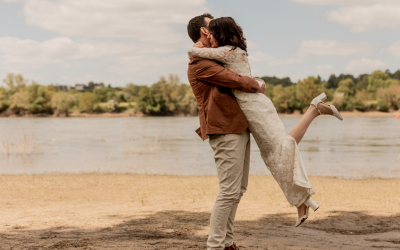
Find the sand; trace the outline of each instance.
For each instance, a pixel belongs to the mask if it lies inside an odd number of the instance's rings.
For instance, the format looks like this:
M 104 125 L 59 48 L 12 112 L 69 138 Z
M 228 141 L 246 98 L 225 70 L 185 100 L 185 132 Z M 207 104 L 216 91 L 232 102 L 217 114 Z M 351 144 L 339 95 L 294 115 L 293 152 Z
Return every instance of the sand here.
M 218 190 L 217 177 L 213 176 L 184 177 L 172 176 L 78 174 L 74 175 L 0 176 L 0 207 L 1 211 L 0 230 L 0 249 L 164 249 L 204 249 L 208 233 L 209 217 Z M 315 199 L 321 206 L 317 212 L 311 212 L 310 217 L 302 227 L 295 228 L 296 210 L 289 206 L 274 179 L 269 176 L 251 176 L 248 189 L 240 204 L 236 220 L 235 241 L 241 249 L 299 249 L 400 249 L 400 179 L 375 179 L 347 180 L 324 177 L 311 177 L 310 181 L 317 192 Z

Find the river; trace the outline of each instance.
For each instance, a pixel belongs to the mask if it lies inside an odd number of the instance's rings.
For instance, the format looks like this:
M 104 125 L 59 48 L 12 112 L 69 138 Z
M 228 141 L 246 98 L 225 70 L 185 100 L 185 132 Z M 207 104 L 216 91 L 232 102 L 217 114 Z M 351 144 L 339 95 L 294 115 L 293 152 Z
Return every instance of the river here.
M 207 141 L 202 141 L 194 131 L 199 127 L 198 117 L 101 117 L 97 118 L 0 118 L 0 174 L 81 173 L 86 172 L 184 175 L 215 175 L 216 171 L 212 151 Z M 320 176 L 335 176 L 345 178 L 379 177 L 386 178 L 400 178 L 400 120 L 393 117 L 345 117 L 343 122 L 331 117 L 319 117 L 311 125 L 308 131 L 299 145 L 302 157 L 309 175 Z M 251 174 L 270 175 L 259 154 L 259 150 L 254 140 L 252 140 L 251 151 Z M 296 117 L 281 117 L 287 133 L 300 118 Z

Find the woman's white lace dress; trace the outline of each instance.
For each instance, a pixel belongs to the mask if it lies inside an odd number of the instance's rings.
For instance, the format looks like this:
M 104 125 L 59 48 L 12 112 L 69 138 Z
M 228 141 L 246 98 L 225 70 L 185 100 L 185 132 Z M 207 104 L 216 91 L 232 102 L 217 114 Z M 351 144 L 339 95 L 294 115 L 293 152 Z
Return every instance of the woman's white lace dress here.
M 278 115 L 274 105 L 268 97 L 261 93 L 247 93 L 237 90 L 232 90 L 249 124 L 249 128 L 260 150 L 263 160 L 282 190 L 288 201 L 293 206 L 299 207 L 309 197 L 315 193 L 310 184 L 307 175 L 297 144 L 294 138 L 285 133 L 284 126 Z M 246 52 L 239 48 L 232 51 L 232 46 L 225 46 L 217 48 L 191 48 L 188 53 L 190 58 L 199 57 L 211 59 L 219 61 L 223 63 L 225 67 L 240 75 L 251 77 L 251 71 Z

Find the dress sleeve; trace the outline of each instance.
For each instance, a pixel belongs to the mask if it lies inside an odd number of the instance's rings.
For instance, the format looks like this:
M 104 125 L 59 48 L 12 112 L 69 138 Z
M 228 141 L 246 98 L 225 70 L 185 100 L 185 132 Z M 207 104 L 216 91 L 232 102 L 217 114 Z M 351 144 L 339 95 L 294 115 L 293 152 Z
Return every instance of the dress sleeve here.
M 193 58 L 198 57 L 214 60 L 219 61 L 223 63 L 231 63 L 235 60 L 237 56 L 235 50 L 232 51 L 231 48 L 227 47 L 209 48 L 202 48 L 192 47 L 188 52 L 189 58 Z

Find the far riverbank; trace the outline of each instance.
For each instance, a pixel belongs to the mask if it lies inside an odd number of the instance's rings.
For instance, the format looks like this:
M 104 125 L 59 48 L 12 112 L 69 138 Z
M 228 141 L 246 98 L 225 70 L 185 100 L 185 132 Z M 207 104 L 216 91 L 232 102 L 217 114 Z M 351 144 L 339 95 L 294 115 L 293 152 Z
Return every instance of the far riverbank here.
M 67 117 L 153 117 L 155 116 L 145 114 L 132 110 L 127 110 L 122 112 L 114 112 L 92 113 L 83 113 L 76 111 L 70 113 Z M 400 110 L 392 110 L 388 112 L 372 111 L 363 112 L 355 110 L 356 111 L 341 111 L 342 117 L 363 117 L 361 116 L 376 117 L 400 117 Z M 65 114 L 58 115 L 50 114 L 46 114 L 34 114 L 14 115 L 0 114 L 0 118 L 5 117 L 66 117 Z M 293 112 L 295 113 L 277 113 L 281 117 L 298 117 L 303 115 L 298 111 Z M 168 116 L 171 117 L 195 117 L 198 115 L 190 115 L 179 114 L 175 115 Z

